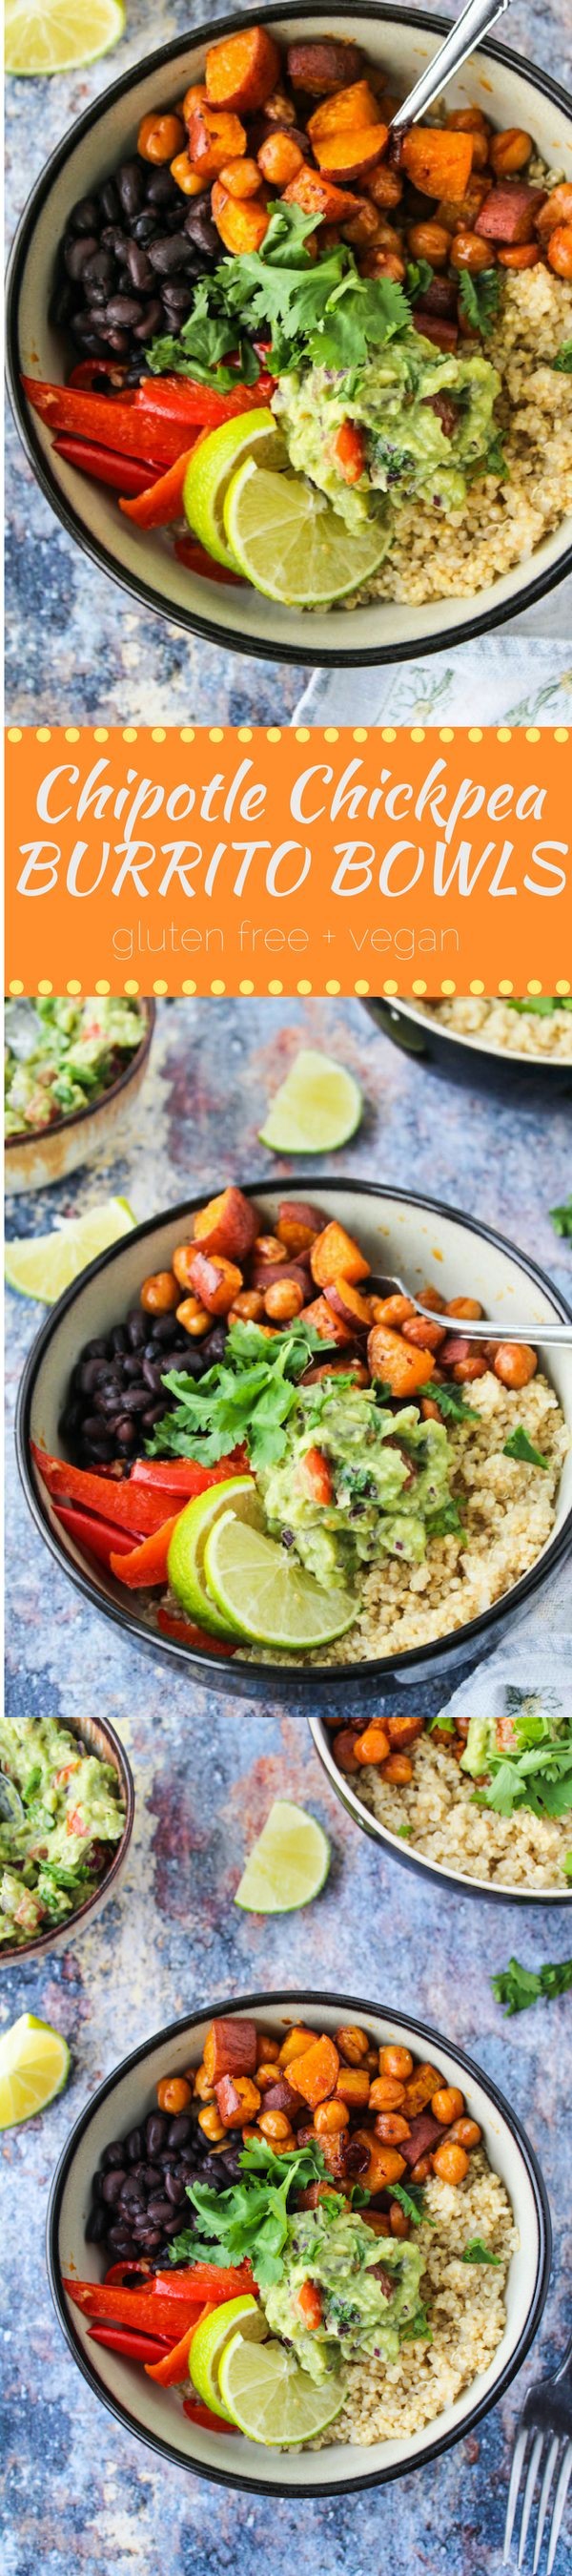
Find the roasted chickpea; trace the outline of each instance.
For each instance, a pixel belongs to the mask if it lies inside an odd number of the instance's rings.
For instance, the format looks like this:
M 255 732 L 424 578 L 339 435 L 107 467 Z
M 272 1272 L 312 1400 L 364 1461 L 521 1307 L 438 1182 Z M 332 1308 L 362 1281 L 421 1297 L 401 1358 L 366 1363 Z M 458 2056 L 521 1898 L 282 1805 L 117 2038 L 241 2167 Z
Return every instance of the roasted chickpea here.
M 497 250 L 498 261 L 501 266 L 518 271 L 529 269 L 538 264 L 541 258 L 540 248 L 531 242 L 524 244 L 516 245 L 506 250 Z
M 445 1312 L 450 1316 L 463 1320 L 480 1320 L 483 1316 L 483 1308 L 481 1302 L 469 1297 L 461 1296 L 448 1301 Z
M 280 2057 L 280 2044 L 278 2040 L 259 2031 L 257 2035 L 256 2060 L 257 2070 L 260 2065 L 269 2066 L 273 2063 L 275 2067 Z
M 405 2099 L 405 2088 L 403 2083 L 396 2078 L 384 2075 L 376 2077 L 371 2086 L 369 2101 L 369 2107 L 377 2112 L 401 2110 Z
M 371 1722 L 362 1733 L 355 1736 L 353 1749 L 356 1762 L 360 1765 L 374 1764 L 384 1762 L 390 1750 L 389 1739 L 380 1723 Z
M 262 184 L 261 170 L 256 160 L 248 158 L 234 160 L 224 166 L 219 175 L 221 185 L 226 188 L 228 194 L 235 200 L 251 200 L 260 193 Z
M 382 1777 L 391 1784 L 401 1787 L 409 1784 L 413 1777 L 413 1765 L 410 1758 L 405 1754 L 395 1753 L 390 1755 L 381 1765 Z
M 183 120 L 174 114 L 155 115 L 151 114 L 144 117 L 139 128 L 137 146 L 139 155 L 152 164 L 166 164 L 183 149 L 185 142 L 185 126 Z
M 176 1247 L 172 1257 L 172 1267 L 175 1278 L 181 1288 L 186 1291 L 190 1290 L 192 1283 L 190 1274 L 192 1265 L 196 1257 L 197 1245 L 193 1243 L 187 1243 Z
M 413 2059 L 410 2051 L 406 2048 L 397 2044 L 389 2044 L 380 2050 L 379 2057 L 379 2069 L 381 2075 L 394 2077 L 400 2081 L 406 2083 L 413 2073 Z
M 261 1291 L 249 1290 L 251 1291 L 240 1291 L 235 1298 L 230 1313 L 230 1319 L 235 1320 L 259 1322 L 263 1319 L 265 1310 L 264 1298 Z
M 198 2116 L 198 2123 L 204 2135 L 213 2143 L 217 2143 L 225 2137 L 226 2131 L 215 2104 L 202 2108 Z
M 278 2073 L 276 2062 L 271 2063 L 263 2063 L 256 2069 L 256 2083 L 262 2096 L 271 2086 L 275 2085 L 278 2079 Z
M 487 1372 L 487 1363 L 481 1351 L 468 1354 L 466 1359 L 453 1367 L 452 1374 L 454 1381 L 460 1384 L 474 1382 Z
M 524 1344 L 517 1345 L 499 1343 L 493 1365 L 495 1374 L 507 1388 L 519 1390 L 528 1384 L 536 1372 L 538 1364 L 536 1351 L 531 1346 Z
M 460 2118 L 464 2113 L 465 2107 L 464 2096 L 458 2088 L 443 2086 L 438 2089 L 431 2098 L 431 2110 L 434 2116 L 444 2126 L 449 2127 L 452 2122 Z
M 366 2068 L 350 2068 L 343 2066 L 336 2080 L 336 2095 L 351 2108 L 363 2109 L 368 2106 L 370 2098 L 370 2079 Z
M 393 210 L 400 202 L 403 195 L 403 179 L 399 173 L 381 162 L 369 175 L 364 183 L 368 194 L 379 209 Z
M 392 2145 L 398 2145 L 410 2135 L 410 2124 L 401 2113 L 384 2110 L 377 2113 L 375 2120 L 375 2134 L 383 2144 Z
M 572 223 L 572 182 L 563 182 L 552 191 L 535 217 L 535 229 L 542 240 L 546 241 L 554 230 L 561 225 L 567 226 Z
M 201 178 L 191 163 L 187 151 L 181 151 L 170 164 L 171 174 L 178 188 L 187 196 L 192 198 L 205 193 L 207 182 Z
M 214 2086 L 210 2082 L 203 2064 L 195 2072 L 195 2094 L 202 2103 L 207 2103 L 215 2100 Z
M 407 2215 L 398 2202 L 392 2202 L 390 2207 L 389 2216 L 390 2231 L 394 2238 L 404 2240 L 409 2238 L 411 2223 Z
M 494 257 L 493 245 L 475 233 L 466 229 L 460 229 L 453 237 L 450 248 L 450 260 L 453 267 L 459 271 L 468 270 L 471 275 L 491 267 Z
M 408 235 L 408 248 L 413 259 L 428 260 L 432 267 L 437 269 L 445 265 L 449 256 L 449 236 L 444 226 L 429 220 L 412 225 Z
M 482 2131 L 478 2123 L 466 2116 L 457 2119 L 452 2126 L 449 2134 L 451 2142 L 460 2144 L 464 2149 L 469 2150 L 476 2148 L 480 2144 L 482 2137 Z
M 208 104 L 206 84 L 196 83 L 190 86 L 184 96 L 182 103 L 182 115 L 187 127 L 194 113 L 200 110 Z
M 433 1352 L 438 1351 L 447 1337 L 447 1327 L 436 1321 L 432 1322 L 421 1316 L 414 1314 L 410 1319 L 406 1319 L 401 1327 L 404 1338 L 415 1347 Z
M 350 2066 L 357 2067 L 368 2057 L 369 2043 L 366 2033 L 358 2026 L 340 2026 L 335 2035 L 335 2044 L 341 2056 Z
M 558 225 L 550 236 L 548 244 L 548 263 L 554 273 L 567 281 L 572 279 L 572 224 Z
M 294 2132 L 285 2114 L 275 2110 L 261 2111 L 257 2126 L 267 2142 L 283 2150 L 295 2146 L 296 2142 Z M 460 2148 L 456 2153 L 463 2154 Z
M 526 166 L 531 156 L 533 148 L 532 137 L 523 130 L 515 128 L 504 130 L 491 136 L 489 151 L 489 157 L 492 168 L 497 179 L 515 175 Z
M 411 2168 L 411 2177 L 412 2181 L 418 2184 L 424 2184 L 429 2178 L 433 2169 L 432 2164 L 432 2159 L 428 2154 L 419 2159 L 413 2168 Z
M 304 1303 L 304 1292 L 299 1282 L 291 1279 L 273 1281 L 264 1294 L 264 1312 L 274 1322 L 285 1323 L 294 1319 L 302 1310 Z
M 357 210 L 352 217 L 343 228 L 343 238 L 352 248 L 359 249 L 370 244 L 374 245 L 380 241 L 380 215 L 371 199 L 364 197 L 357 201 Z
M 347 2128 L 349 2121 L 349 2110 L 342 2098 L 337 2097 L 326 2100 L 317 2106 L 314 2116 L 314 2129 L 318 2137 L 340 2134 Z
M 477 105 L 470 105 L 460 109 L 447 112 L 445 119 L 445 126 L 452 131 L 468 132 L 472 134 L 484 131 L 488 137 L 491 130 L 490 125 L 481 107 Z
M 354 1735 L 350 1729 L 342 1729 L 334 1738 L 332 1747 L 334 1758 L 341 1770 L 345 1773 L 355 1772 L 359 1767 L 354 1753 Z
M 145 1312 L 156 1314 L 166 1313 L 177 1306 L 179 1295 L 179 1286 L 172 1272 L 164 1271 L 150 1276 L 144 1280 L 140 1293 L 140 1302 Z
M 404 1322 L 414 1315 L 415 1309 L 411 1300 L 399 1293 L 385 1298 L 372 1297 L 370 1302 L 373 1322 L 384 1324 L 392 1329 L 401 1329 Z
M 193 1295 L 189 1295 L 176 1309 L 177 1319 L 187 1333 L 193 1338 L 202 1338 L 212 1327 L 212 1318 L 200 1304 L 199 1300 Z
M 163 2079 L 157 2087 L 157 2102 L 160 2110 L 176 2115 L 186 2111 L 192 2098 L 192 2089 L 186 2078 L 182 2076 Z
M 468 2156 L 463 2147 L 445 2138 L 434 2150 L 432 2159 L 433 2169 L 442 2180 L 454 2186 L 459 2185 L 465 2178 L 468 2168 Z
M 286 1247 L 277 1236 L 268 1235 L 258 1237 L 254 1243 L 253 1252 L 253 1261 L 258 1266 L 266 1262 L 274 1264 L 281 1263 L 287 1259 Z
M 392 251 L 380 248 L 376 248 L 367 254 L 360 264 L 360 273 L 367 277 L 374 278 L 381 276 L 386 276 L 398 284 L 405 278 L 406 270 L 404 259 Z

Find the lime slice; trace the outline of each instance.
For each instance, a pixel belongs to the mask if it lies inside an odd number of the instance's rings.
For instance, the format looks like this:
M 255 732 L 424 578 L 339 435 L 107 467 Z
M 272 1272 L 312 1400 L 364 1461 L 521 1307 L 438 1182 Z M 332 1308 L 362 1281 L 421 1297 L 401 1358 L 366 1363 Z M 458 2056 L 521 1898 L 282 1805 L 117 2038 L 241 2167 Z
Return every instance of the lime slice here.
M 264 2314 L 252 2294 L 244 2294 L 225 2302 L 210 2316 L 197 2326 L 191 2346 L 189 2368 L 193 2384 L 204 2403 L 216 2414 L 230 2421 L 228 2409 L 221 2399 L 219 2383 L 219 2368 L 226 2344 L 234 2330 L 240 2328 L 244 2339 L 258 2341 L 265 2337 L 268 2331 Z
M 241 1637 L 285 1651 L 301 1651 L 325 1644 L 341 1635 L 358 1615 L 345 1590 L 325 1592 L 308 1572 L 289 1563 L 281 1546 L 238 1519 L 232 1511 L 224 1510 L 216 1519 L 206 1541 L 204 1560 L 206 1579 L 219 1610 Z
M 286 2447 L 310 2441 L 339 2414 L 345 2401 L 346 2381 L 330 2374 L 317 2383 L 276 2339 L 271 2339 L 255 2344 L 236 2330 L 224 2348 L 219 2374 L 219 2389 L 231 2420 L 247 2437 L 266 2446 Z
M 5 0 L 5 67 L 7 72 L 19 76 L 43 76 L 85 66 L 116 44 L 125 31 L 125 10 L 121 0 L 89 0 L 89 8 L 84 0 Z
M 262 1830 L 249 1856 L 235 1896 L 235 1903 L 246 1910 L 262 1914 L 281 1913 L 305 1906 L 318 1895 L 328 1875 L 331 1854 L 328 1840 L 317 1820 L 289 1800 L 275 1800 Z
M 349 530 L 323 494 L 301 477 L 269 471 L 248 457 L 231 480 L 224 504 L 224 528 L 234 562 L 245 577 L 266 596 L 285 605 L 318 608 L 357 589 L 373 575 L 387 550 L 388 538 L 380 521 L 364 522 L 360 528 Z
M 11 2027 L 0 2035 L 0 2130 L 25 2121 L 44 2109 L 66 2084 L 71 2064 L 70 2051 L 63 2036 L 48 2024 L 29 2014 L 22 2014 Z
M 236 570 L 235 559 L 225 541 L 223 504 L 233 474 L 246 458 L 252 456 L 258 464 L 271 467 L 278 473 L 287 463 L 287 453 L 270 409 L 262 407 L 242 416 L 224 422 L 200 443 L 192 457 L 186 475 L 183 497 L 185 513 L 189 525 L 209 553 L 225 567 Z
M 205 1581 L 204 1558 L 206 1541 L 215 1521 L 231 1504 L 238 1518 L 261 1525 L 262 1515 L 253 1480 L 247 1476 L 230 1477 L 192 1499 L 184 1508 L 173 1533 L 168 1554 L 168 1575 L 171 1588 L 191 1618 L 215 1634 L 227 1638 L 237 1636 L 235 1624 L 219 1616 Z
M 54 1304 L 86 1267 L 110 1246 L 133 1229 L 137 1220 L 127 1201 L 121 1197 L 113 1197 L 99 1203 L 76 1219 L 61 1220 L 52 1233 L 34 1238 L 15 1238 L 6 1248 L 5 1269 L 7 1284 L 19 1293 L 50 1305 Z
M 303 1048 L 296 1057 L 290 1070 L 271 1103 L 260 1139 L 268 1148 L 282 1155 L 331 1152 L 344 1145 L 357 1129 L 363 1113 L 362 1096 L 357 1082 L 344 1066 L 318 1051 Z

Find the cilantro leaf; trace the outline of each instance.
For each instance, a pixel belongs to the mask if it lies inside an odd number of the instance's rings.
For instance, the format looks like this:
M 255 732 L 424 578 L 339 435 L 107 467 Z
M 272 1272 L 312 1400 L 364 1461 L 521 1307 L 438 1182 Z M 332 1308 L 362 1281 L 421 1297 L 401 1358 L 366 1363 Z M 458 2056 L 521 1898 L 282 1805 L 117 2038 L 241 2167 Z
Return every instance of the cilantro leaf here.
M 525 1808 L 539 1816 L 564 1817 L 572 1811 L 572 1728 L 565 1724 L 563 1733 L 558 1734 L 548 1718 L 533 1708 L 520 1711 L 514 1721 L 514 1744 L 488 1756 L 487 1769 L 490 1775 L 484 1790 L 475 1791 L 475 1802 L 509 1818 L 517 1808 Z
M 273 1463 L 283 1455 L 288 1442 L 285 1426 L 296 1403 L 298 1382 L 315 1350 L 324 1356 L 325 1344 L 309 1325 L 297 1320 L 290 1329 L 267 1340 L 256 1324 L 235 1323 L 227 1337 L 224 1359 L 212 1366 L 198 1382 L 175 1370 L 166 1375 L 162 1383 L 175 1400 L 175 1410 L 164 1415 L 146 1450 L 148 1455 L 195 1457 L 208 1466 L 245 1444 L 254 1470 Z
M 272 334 L 268 365 L 278 375 L 304 365 L 361 369 L 369 347 L 380 347 L 397 334 L 411 330 L 411 308 L 401 286 L 387 277 L 372 281 L 361 276 L 350 247 L 342 244 L 315 260 L 306 247 L 316 219 L 304 215 L 299 207 L 282 203 L 274 206 L 261 251 L 223 258 L 213 275 L 200 280 L 194 294 L 192 311 L 178 334 L 153 341 L 147 359 L 152 373 L 176 372 L 225 389 L 238 381 L 255 382 L 259 366 L 251 344 L 261 329 Z M 230 371 L 223 361 L 232 355 L 235 363 Z
M 502 480 L 508 479 L 510 469 L 507 462 L 502 432 L 496 430 L 488 445 L 486 455 L 486 471 L 491 474 L 495 474 Z
M 508 2016 L 526 2009 L 535 2002 L 542 1999 L 551 2000 L 563 1994 L 572 1986 L 572 1959 L 556 1963 L 548 1963 L 538 1971 L 528 1970 L 516 1958 L 511 1957 L 506 1970 L 498 1972 L 491 1980 L 492 1992 L 504 2007 Z
M 552 363 L 554 371 L 572 374 L 572 339 L 562 343 L 557 355 Z
M 475 1409 L 471 1408 L 466 1400 L 462 1386 L 450 1384 L 444 1385 L 431 1383 L 429 1391 L 432 1399 L 436 1404 L 445 1421 L 477 1421 L 479 1416 Z
M 407 295 L 412 304 L 416 303 L 426 292 L 433 279 L 435 272 L 430 263 L 423 258 L 408 263 L 406 272 L 405 289 Z
M 499 306 L 501 282 L 498 269 L 486 269 L 473 277 L 467 269 L 461 272 L 459 283 L 459 302 L 463 316 L 481 337 L 488 337 L 494 326 Z
M 572 1882 L 572 1851 L 566 1854 L 564 1865 L 565 1875 L 568 1880 Z
M 314 2181 L 328 2177 L 328 2167 L 317 2143 L 282 2156 L 275 2155 L 264 2139 L 254 2139 L 243 2149 L 240 2160 L 242 2178 L 221 2193 L 200 2181 L 187 2185 L 187 2195 L 195 2212 L 193 2228 L 184 2230 L 171 2243 L 170 2254 L 172 2262 L 202 2260 L 203 2249 L 196 2239 L 207 2240 L 210 2261 L 222 2268 L 248 2259 L 253 2263 L 257 2285 L 262 2291 L 282 2277 L 289 2222 L 288 2203 L 292 2189 L 301 2190 Z M 341 2206 L 339 2195 L 335 2195 L 336 2208 Z
M 501 2258 L 496 2256 L 481 2237 L 477 2236 L 467 2244 L 460 2259 L 465 2264 L 484 2264 L 490 2266 L 501 2267 Z
M 448 1735 L 454 1735 L 456 1732 L 455 1719 L 451 1716 L 437 1714 L 427 1724 L 427 1732 L 432 1732 L 437 1729 L 442 1732 Z
M 391 2197 L 398 2202 L 405 2214 L 409 2217 L 413 2224 L 418 2225 L 423 2222 L 432 2226 L 435 2223 L 424 2206 L 422 2193 L 414 2185 L 407 2189 L 400 2183 L 391 2183 Z
M 533 1444 L 524 1426 L 519 1424 L 512 1431 L 503 1445 L 503 1454 L 520 1461 L 531 1463 L 547 1471 L 551 1462 Z
M 572 1195 L 568 1200 L 550 1210 L 551 1221 L 557 1235 L 563 1238 L 572 1240 Z
M 462 1530 L 464 1525 L 463 1516 L 454 1498 L 450 1497 L 443 1505 L 426 1514 L 426 1524 L 428 1535 L 432 1537 L 439 1537 Z
M 544 1018 L 553 1017 L 556 1011 L 572 1011 L 572 996 L 553 996 L 543 995 L 511 997 L 508 1007 L 520 1015 L 524 1014 Z

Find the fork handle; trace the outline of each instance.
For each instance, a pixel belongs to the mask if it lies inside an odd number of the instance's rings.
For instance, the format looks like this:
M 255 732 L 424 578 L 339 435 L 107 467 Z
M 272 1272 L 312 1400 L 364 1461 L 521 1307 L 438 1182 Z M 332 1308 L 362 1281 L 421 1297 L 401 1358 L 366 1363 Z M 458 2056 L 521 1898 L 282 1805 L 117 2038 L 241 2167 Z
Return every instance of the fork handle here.
M 444 43 L 392 119 L 392 132 L 400 132 L 418 119 L 442 91 L 453 73 L 459 68 L 509 5 L 509 0 L 471 0 L 460 18 L 451 29 Z
M 540 1346 L 572 1347 L 572 1321 L 546 1321 L 521 1325 L 484 1319 L 477 1321 L 451 1316 L 449 1320 L 451 1334 L 470 1341 L 499 1341 L 509 1343 L 530 1345 L 532 1339 Z M 433 1323 L 442 1319 L 434 1310 L 426 1309 L 420 1300 L 415 1298 L 415 1311 Z
M 572 2334 L 565 2348 L 561 2361 L 552 2375 L 552 2384 L 559 2385 L 568 2373 L 572 2371 Z

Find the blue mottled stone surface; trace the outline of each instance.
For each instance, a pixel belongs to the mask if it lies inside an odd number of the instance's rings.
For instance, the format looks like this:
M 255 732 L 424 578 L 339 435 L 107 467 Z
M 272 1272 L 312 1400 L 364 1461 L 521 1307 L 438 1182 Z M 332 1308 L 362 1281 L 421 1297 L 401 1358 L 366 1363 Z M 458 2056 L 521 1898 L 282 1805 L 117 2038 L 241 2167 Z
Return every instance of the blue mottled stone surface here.
M 567 1955 L 571 1915 L 431 1893 L 413 1872 L 382 1858 L 329 1792 L 302 1713 L 201 1692 L 159 1660 L 142 1658 L 80 1600 L 35 1533 L 19 1486 L 8 1433 L 8 1696 L 12 1709 L 67 1714 L 93 1704 L 116 1723 L 130 1753 L 138 1799 L 126 1878 L 92 1929 L 54 1959 L 0 1971 L 2 2020 L 29 2009 L 66 2031 L 74 2057 L 70 2087 L 41 2120 L 2 2138 L 3 2253 L 10 2244 L 5 2338 L 5 2576 L 198 2576 L 257 2576 L 262 2560 L 269 2576 L 375 2576 L 387 2565 L 400 2576 L 499 2576 L 511 2435 L 526 2383 L 556 2359 L 571 2325 L 564 2278 L 569 2190 L 570 1996 L 506 2022 L 491 1996 L 489 1977 L 514 1951 L 530 1965 Z M 128 2049 L 195 2002 L 298 1980 L 411 2009 L 471 2052 L 519 2110 L 543 2165 L 555 2224 L 556 2260 L 541 2342 L 501 2406 L 441 2461 L 381 2492 L 303 2504 L 234 2496 L 163 2464 L 108 2418 L 76 2369 L 54 2318 L 44 2269 L 43 2240 L 49 2184 L 59 2152 L 85 2100 Z M 126 1192 L 139 1218 L 228 1173 L 239 1177 L 278 1169 L 257 1142 L 262 1111 L 301 1039 L 336 1052 L 361 1079 L 367 1103 L 364 1125 L 342 1158 L 345 1170 L 431 1189 L 507 1232 L 572 1292 L 572 1253 L 551 1231 L 548 1209 L 570 1190 L 566 1110 L 509 1107 L 458 1091 L 395 1052 L 357 1004 L 238 1002 L 163 1005 L 151 1065 L 129 1140 L 111 1167 L 85 1170 L 60 1189 L 12 1205 L 10 1230 L 38 1232 L 110 1189 Z M 245 1856 L 277 1793 L 308 1804 L 331 1835 L 333 1855 L 328 1885 L 315 1905 L 281 1923 L 238 1912 L 231 1903 Z M 41 1309 L 11 1297 L 7 1316 L 10 1411 L 24 1359 L 42 1319 Z

